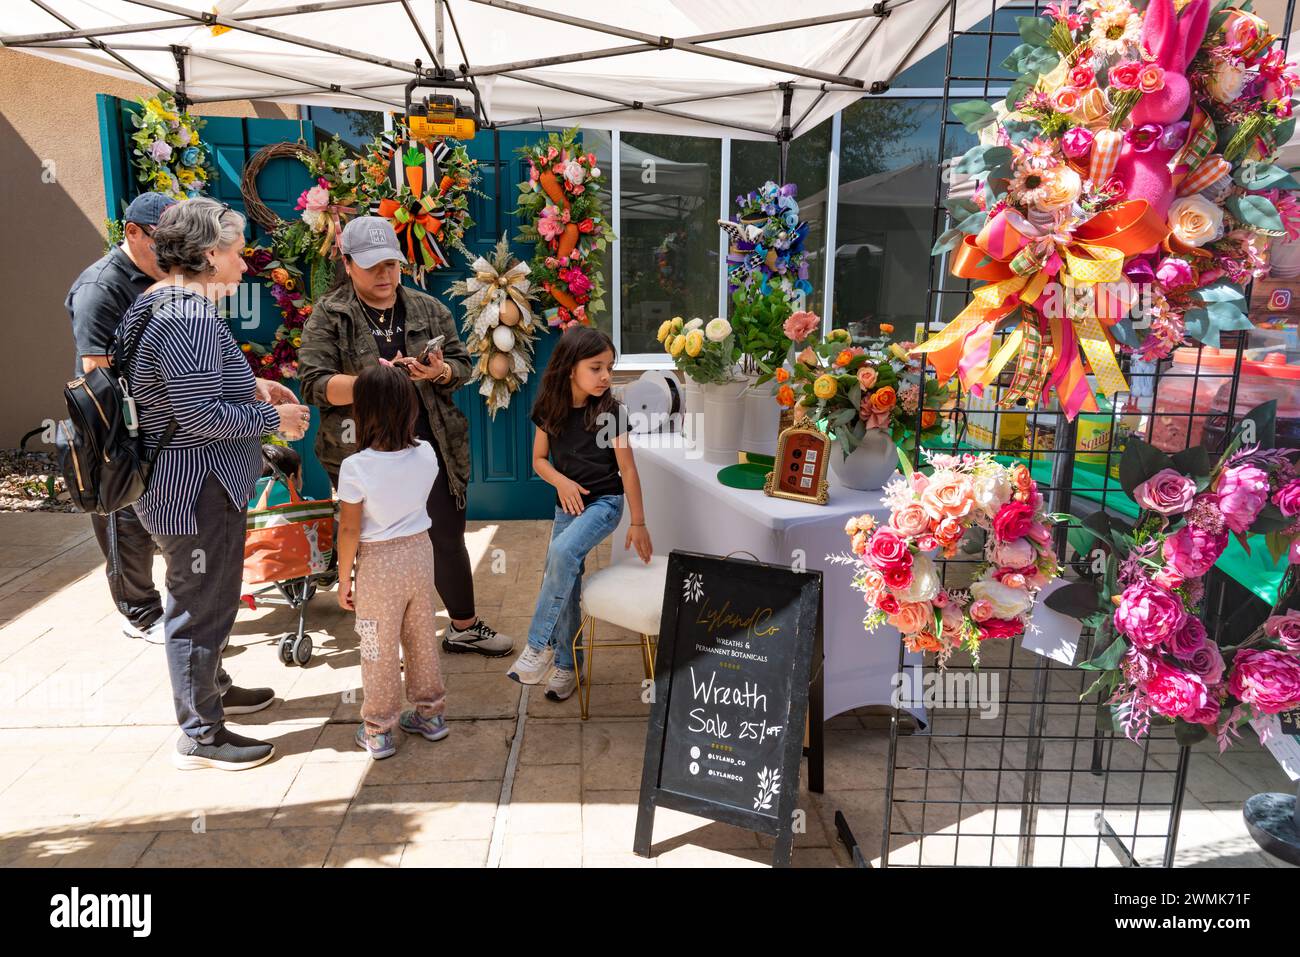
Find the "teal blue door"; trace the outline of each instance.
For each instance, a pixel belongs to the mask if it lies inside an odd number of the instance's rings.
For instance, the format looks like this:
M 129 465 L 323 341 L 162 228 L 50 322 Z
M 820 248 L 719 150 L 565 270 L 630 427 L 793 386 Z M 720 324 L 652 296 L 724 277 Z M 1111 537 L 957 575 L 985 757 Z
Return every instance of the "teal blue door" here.
M 528 418 L 540 376 L 558 335 L 550 332 L 537 339 L 536 372 L 506 410 L 489 420 L 476 385 L 465 386 L 454 399 L 470 420 L 471 478 L 468 499 L 468 518 L 484 520 L 550 518 L 554 509 L 553 490 L 534 474 L 531 465 L 533 427 Z M 513 214 L 517 183 L 526 178 L 522 160 L 513 152 L 538 134 L 484 131 L 466 145 L 482 171 L 481 189 L 488 197 L 471 197 L 471 215 L 477 225 L 467 234 L 467 248 L 475 255 L 489 251 L 503 233 L 514 237 L 520 224 Z M 315 129 L 308 123 L 278 119 L 207 117 L 202 137 L 215 150 L 218 175 L 209 194 L 243 212 L 240 181 L 246 161 L 266 144 L 303 140 L 310 148 L 315 146 Z M 108 215 L 119 218 L 125 203 L 141 191 L 129 164 L 132 102 L 101 94 L 97 96 Z M 294 162 L 272 162 L 259 175 L 257 185 L 260 198 L 282 218 L 292 218 L 297 197 L 312 184 L 306 168 Z M 250 283 L 241 293 L 240 303 L 258 302 L 258 309 L 231 318 L 236 339 L 270 344 L 281 316 L 262 283 Z M 315 416 L 311 433 L 294 445 L 305 461 L 304 492 L 311 496 L 328 496 L 329 481 L 312 452 L 315 434 Z M 446 295 L 451 283 L 467 274 L 468 264 L 454 256 L 453 268 L 429 275 L 424 290 L 442 299 L 459 321 L 464 312 Z M 250 220 L 249 241 L 268 244 L 264 229 Z M 531 257 L 531 248 L 514 243 L 516 256 Z

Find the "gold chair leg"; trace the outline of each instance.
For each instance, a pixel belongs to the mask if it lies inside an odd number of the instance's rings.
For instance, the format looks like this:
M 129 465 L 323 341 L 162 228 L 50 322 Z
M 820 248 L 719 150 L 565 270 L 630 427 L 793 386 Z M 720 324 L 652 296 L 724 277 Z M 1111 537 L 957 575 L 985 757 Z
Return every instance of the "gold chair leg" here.
M 652 637 L 644 633 L 641 635 L 642 643 L 643 665 L 645 673 L 645 677 L 650 680 L 654 679 L 655 662 L 654 657 L 654 652 L 651 646 Z
M 586 615 L 573 639 L 573 651 L 575 666 L 575 673 L 578 684 L 577 692 L 579 697 L 581 719 L 585 721 L 589 718 L 590 687 L 592 658 L 595 648 L 595 618 Z M 581 667 L 577 665 L 579 648 L 585 651 Z M 589 634 L 585 637 L 584 645 L 579 645 L 578 640 L 589 628 Z

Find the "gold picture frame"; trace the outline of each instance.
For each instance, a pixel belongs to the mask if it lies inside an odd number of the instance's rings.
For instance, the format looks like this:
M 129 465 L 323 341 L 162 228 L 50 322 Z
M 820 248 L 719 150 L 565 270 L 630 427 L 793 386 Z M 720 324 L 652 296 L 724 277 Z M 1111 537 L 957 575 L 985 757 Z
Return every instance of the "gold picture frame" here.
M 773 470 L 765 478 L 764 491 L 767 496 L 824 505 L 829 502 L 827 474 L 831 444 L 828 436 L 816 429 L 805 426 L 793 426 L 782 431 L 779 435 Z

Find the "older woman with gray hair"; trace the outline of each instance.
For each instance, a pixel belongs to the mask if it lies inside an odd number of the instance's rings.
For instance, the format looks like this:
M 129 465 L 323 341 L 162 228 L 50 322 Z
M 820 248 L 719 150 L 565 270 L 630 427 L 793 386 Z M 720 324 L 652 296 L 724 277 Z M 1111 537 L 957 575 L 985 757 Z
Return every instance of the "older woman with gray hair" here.
M 154 538 L 166 561 L 165 642 L 177 719 L 182 732 L 172 760 L 179 769 L 213 767 L 234 771 L 259 765 L 274 755 L 273 745 L 229 732 L 224 716 L 261 710 L 275 699 L 272 690 L 235 688 L 221 665 L 221 654 L 236 616 L 241 588 L 246 504 L 261 470 L 260 437 L 272 433 L 299 439 L 309 426 L 309 410 L 284 386 L 256 378 L 214 304 L 237 289 L 243 272 L 244 218 L 224 204 L 208 199 L 193 199 L 166 209 L 152 234 L 159 265 L 166 277 L 145 291 L 125 314 L 117 331 L 145 445 L 157 454 L 148 488 L 135 505 L 141 523 Z

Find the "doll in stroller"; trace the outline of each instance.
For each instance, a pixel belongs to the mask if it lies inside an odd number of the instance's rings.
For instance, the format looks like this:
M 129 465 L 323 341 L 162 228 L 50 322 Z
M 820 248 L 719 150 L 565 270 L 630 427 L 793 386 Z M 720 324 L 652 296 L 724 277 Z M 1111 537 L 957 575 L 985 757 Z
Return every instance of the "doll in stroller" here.
M 328 589 L 337 581 L 337 567 L 334 549 L 336 522 L 333 500 L 311 501 L 301 498 L 302 462 L 297 452 L 287 446 L 263 443 L 263 476 L 258 480 L 248 506 L 243 577 L 246 586 L 260 585 L 264 587 L 244 592 L 243 601 L 254 610 L 259 600 L 267 604 L 288 605 L 298 613 L 297 628 L 277 639 L 279 656 L 285 665 L 306 666 L 314 650 L 311 635 L 306 632 L 307 604 L 319 588 Z

